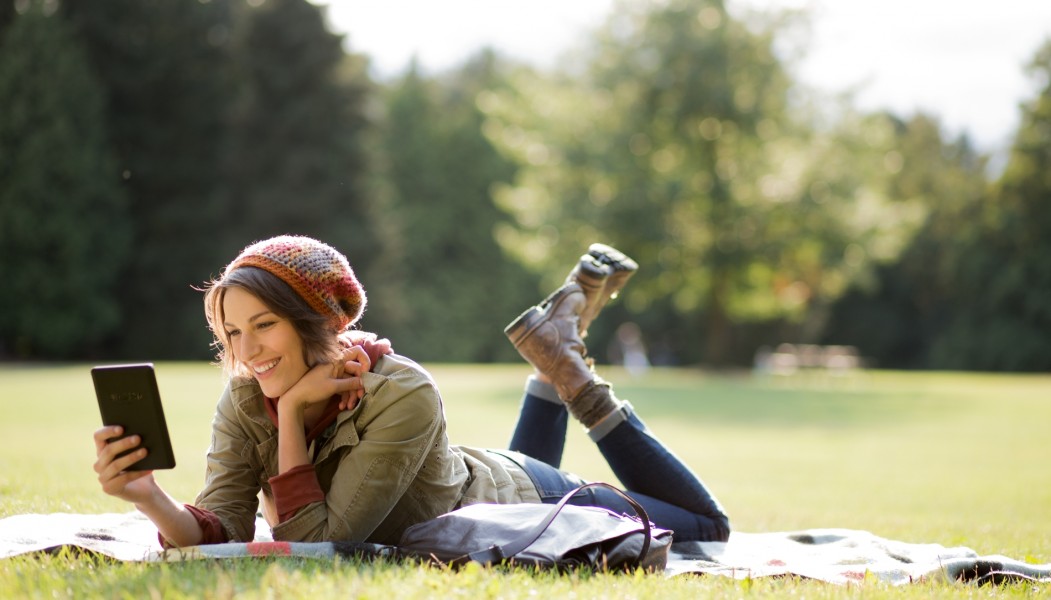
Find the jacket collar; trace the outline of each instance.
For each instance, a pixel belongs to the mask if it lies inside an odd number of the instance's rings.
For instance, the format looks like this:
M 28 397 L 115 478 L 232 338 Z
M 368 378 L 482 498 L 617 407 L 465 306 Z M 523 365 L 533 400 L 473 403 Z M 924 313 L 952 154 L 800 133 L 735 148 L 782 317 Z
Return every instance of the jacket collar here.
M 276 428 L 266 413 L 263 403 L 264 396 L 258 384 L 253 378 L 236 377 L 230 380 L 230 389 L 231 399 L 239 412 L 259 426 L 272 433 L 276 432 Z
M 277 428 L 267 413 L 264 396 L 257 382 L 250 378 L 234 378 L 229 382 L 231 398 L 237 410 L 246 418 L 266 431 L 268 436 L 276 436 Z M 367 394 L 352 410 L 339 412 L 332 423 L 319 433 L 319 437 L 332 438 L 333 444 L 326 445 L 318 458 L 319 462 L 335 448 L 348 445 L 357 445 L 359 438 L 355 421 L 369 401 L 369 395 Z M 368 384 L 375 374 L 366 373 L 366 389 L 371 389 Z

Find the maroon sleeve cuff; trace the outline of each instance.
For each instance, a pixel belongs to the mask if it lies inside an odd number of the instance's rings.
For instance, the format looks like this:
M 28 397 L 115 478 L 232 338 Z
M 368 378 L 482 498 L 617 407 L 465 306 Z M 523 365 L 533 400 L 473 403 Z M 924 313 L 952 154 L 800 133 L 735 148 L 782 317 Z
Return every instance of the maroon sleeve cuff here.
M 325 495 L 319 484 L 314 466 L 310 464 L 295 467 L 283 473 L 269 479 L 279 519 L 282 523 L 292 518 L 300 509 L 309 504 L 325 500 Z
M 200 508 L 193 505 L 186 504 L 185 507 L 196 520 L 202 531 L 203 536 L 200 545 L 225 543 L 230 540 L 217 515 L 206 509 Z M 166 549 L 174 547 L 162 534 L 158 533 L 158 538 L 162 547 Z

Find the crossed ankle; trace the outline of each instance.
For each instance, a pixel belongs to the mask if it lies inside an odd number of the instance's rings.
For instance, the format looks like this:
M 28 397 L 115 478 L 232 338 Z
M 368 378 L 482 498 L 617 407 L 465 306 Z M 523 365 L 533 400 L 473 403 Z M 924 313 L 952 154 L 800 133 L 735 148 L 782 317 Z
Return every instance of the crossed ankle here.
M 565 401 L 569 413 L 582 424 L 585 428 L 590 430 L 612 413 L 620 409 L 623 405 L 613 394 L 610 385 L 597 376 L 570 400 Z
M 628 420 L 634 411 L 632 405 L 627 401 L 621 401 L 621 405 L 616 409 L 601 419 L 593 426 L 587 430 L 587 434 L 592 441 L 596 443 L 604 438 L 618 426 L 622 423 Z

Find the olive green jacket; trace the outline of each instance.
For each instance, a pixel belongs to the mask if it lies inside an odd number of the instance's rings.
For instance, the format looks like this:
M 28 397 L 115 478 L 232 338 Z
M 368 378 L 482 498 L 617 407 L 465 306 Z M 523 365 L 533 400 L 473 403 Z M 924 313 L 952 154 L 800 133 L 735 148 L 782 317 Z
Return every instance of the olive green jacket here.
M 449 446 L 441 397 L 432 377 L 422 367 L 405 357 L 390 353 L 376 362 L 372 371 L 363 375 L 365 394 L 354 410 L 341 412 L 332 426 L 310 444 L 309 452 L 326 500 L 306 505 L 292 518 L 271 528 L 275 541 L 332 541 L 341 540 L 396 544 L 405 528 L 462 506 L 480 502 L 540 502 L 539 496 L 527 474 L 513 462 L 498 454 L 472 448 Z M 207 461 L 206 484 L 194 504 L 217 515 L 231 541 L 252 541 L 261 491 L 265 498 L 273 498 L 269 480 L 278 474 L 278 432 L 266 413 L 261 390 L 252 378 L 233 378 L 218 403 Z

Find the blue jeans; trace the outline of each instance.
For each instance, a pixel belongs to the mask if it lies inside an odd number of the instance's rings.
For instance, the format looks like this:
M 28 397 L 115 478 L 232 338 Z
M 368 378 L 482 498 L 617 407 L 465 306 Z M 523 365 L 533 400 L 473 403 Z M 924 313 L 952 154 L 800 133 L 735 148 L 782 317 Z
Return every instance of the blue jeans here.
M 701 480 L 651 433 L 630 408 L 628 417 L 597 442 L 598 448 L 629 495 L 643 506 L 652 522 L 660 527 L 672 530 L 676 541 L 726 541 L 730 531 L 729 521 L 723 509 Z M 544 503 L 554 503 L 583 482 L 579 477 L 559 470 L 565 442 L 569 416 L 564 405 L 526 393 L 509 449 L 526 455 L 523 467 L 535 484 Z M 629 504 L 613 492 L 602 488 L 584 490 L 571 500 L 573 504 L 605 507 L 618 512 L 635 514 Z

